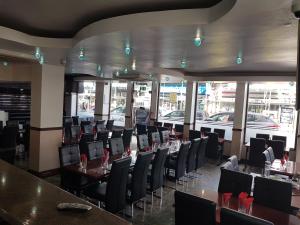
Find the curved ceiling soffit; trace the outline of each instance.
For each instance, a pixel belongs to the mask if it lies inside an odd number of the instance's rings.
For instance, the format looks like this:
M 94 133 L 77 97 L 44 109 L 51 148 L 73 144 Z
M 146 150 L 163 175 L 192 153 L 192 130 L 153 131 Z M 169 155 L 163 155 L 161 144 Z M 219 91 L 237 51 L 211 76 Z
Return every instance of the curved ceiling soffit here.
M 213 22 L 219 19 L 229 12 L 233 7 L 237 0 L 224 0 L 219 3 L 211 8 L 195 9 L 187 9 L 177 10 L 161 11 L 141 13 L 125 15 L 102 20 L 93 23 L 85 27 L 78 32 L 73 39 L 73 47 L 88 39 L 97 36 L 109 33 L 139 29 L 153 27 L 159 27 L 191 25 L 195 25 L 208 24 Z

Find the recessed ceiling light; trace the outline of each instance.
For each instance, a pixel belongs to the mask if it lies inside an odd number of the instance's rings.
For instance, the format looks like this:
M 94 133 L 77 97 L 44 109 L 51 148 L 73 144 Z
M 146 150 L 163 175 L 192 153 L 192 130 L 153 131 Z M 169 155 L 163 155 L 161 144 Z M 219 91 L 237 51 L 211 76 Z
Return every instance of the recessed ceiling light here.
M 79 56 L 79 60 L 82 61 L 84 61 L 86 59 L 85 54 L 85 49 L 84 48 L 80 48 Z
M 34 55 L 36 59 L 40 59 L 41 55 L 41 51 L 39 47 L 36 47 L 35 50 L 35 54 Z
M 118 77 L 119 77 L 119 71 L 116 71 L 115 75 Z
M 185 59 L 182 59 L 180 62 L 180 67 L 184 69 L 187 67 L 187 63 Z
M 125 55 L 129 56 L 131 52 L 131 49 L 129 44 L 127 43 L 124 50 Z
M 101 66 L 102 65 L 97 64 L 96 68 L 97 74 L 100 74 L 102 69 Z
M 197 29 L 195 38 L 194 39 L 194 44 L 196 47 L 200 47 L 202 43 L 202 37 L 201 39 L 200 29 Z
M 128 72 L 128 70 L 126 66 L 124 69 L 124 73 L 127 74 Z
M 236 64 L 238 64 L 238 65 L 243 63 L 243 59 L 241 55 L 238 55 L 236 59 Z
M 132 70 L 136 70 L 136 60 L 134 59 L 132 63 Z
M 2 65 L 3 63 L 3 66 L 8 66 L 8 62 L 7 61 L 3 61 Z

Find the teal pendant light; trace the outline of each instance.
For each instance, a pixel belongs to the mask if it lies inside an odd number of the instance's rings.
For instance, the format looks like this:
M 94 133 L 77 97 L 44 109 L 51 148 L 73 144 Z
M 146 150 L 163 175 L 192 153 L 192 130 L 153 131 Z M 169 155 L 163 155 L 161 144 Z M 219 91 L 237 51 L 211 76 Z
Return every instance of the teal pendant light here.
M 40 59 L 41 55 L 41 51 L 39 47 L 37 47 L 36 46 L 35 51 L 34 57 L 38 60 Z
M 84 48 L 80 48 L 79 56 L 78 56 L 80 61 L 85 61 L 86 57 L 85 56 L 85 49 Z

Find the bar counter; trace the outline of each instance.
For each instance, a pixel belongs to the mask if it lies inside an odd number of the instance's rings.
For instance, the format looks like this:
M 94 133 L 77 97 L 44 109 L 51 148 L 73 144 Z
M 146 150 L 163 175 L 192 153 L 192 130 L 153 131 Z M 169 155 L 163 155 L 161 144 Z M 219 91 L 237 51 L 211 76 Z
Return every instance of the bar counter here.
M 31 224 L 48 225 L 55 225 L 59 224 L 72 225 L 119 225 L 129 225 L 130 223 L 123 219 L 103 210 L 98 208 L 91 204 L 49 183 L 34 176 L 27 172 L 0 160 L 0 224 L 2 219 L 8 221 L 8 224 L 17 225 L 22 224 L 27 225 Z M 57 204 L 62 202 L 67 202 L 88 204 L 92 206 L 92 210 L 83 213 L 66 211 L 58 211 L 56 208 Z

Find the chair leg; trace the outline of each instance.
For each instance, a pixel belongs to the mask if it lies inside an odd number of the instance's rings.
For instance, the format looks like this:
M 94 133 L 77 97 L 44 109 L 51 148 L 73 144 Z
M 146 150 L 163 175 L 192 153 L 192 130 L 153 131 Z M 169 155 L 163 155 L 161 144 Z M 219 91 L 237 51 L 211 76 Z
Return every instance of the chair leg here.
M 98 208 L 101 208 L 101 203 L 102 202 L 98 201 Z
M 177 190 L 177 178 L 175 181 L 175 190 Z
M 162 205 L 163 195 L 163 188 L 161 186 L 161 190 L 160 197 L 161 197 L 160 206 Z
M 144 216 L 146 212 L 146 196 L 143 201 L 144 212 Z
M 133 208 L 134 206 L 132 202 L 131 207 L 131 216 L 133 219 L 133 211 L 135 210 Z

